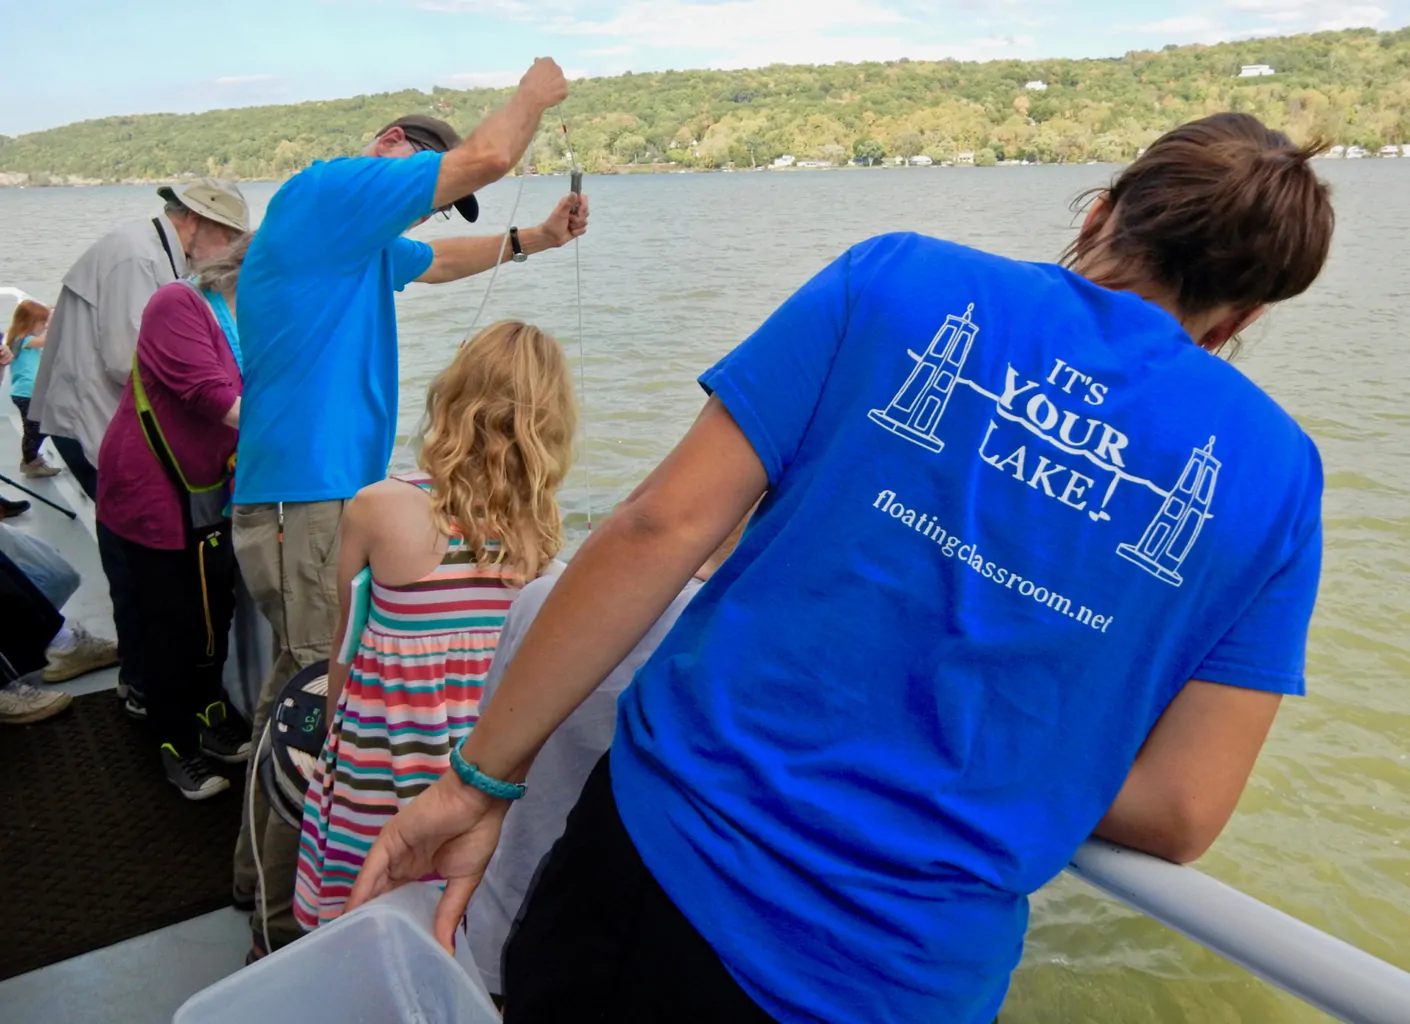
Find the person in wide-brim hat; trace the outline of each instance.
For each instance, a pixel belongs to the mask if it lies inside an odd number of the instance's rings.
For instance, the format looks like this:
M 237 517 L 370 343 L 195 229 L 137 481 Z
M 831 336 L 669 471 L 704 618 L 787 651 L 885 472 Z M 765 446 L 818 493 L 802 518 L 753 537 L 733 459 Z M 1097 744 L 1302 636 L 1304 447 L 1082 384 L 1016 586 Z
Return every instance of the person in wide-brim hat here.
M 248 204 L 238 187 L 233 183 L 219 178 L 203 177 L 182 185 L 180 193 L 170 185 L 159 187 L 156 192 L 170 205 L 175 205 L 208 220 L 242 234 L 250 231 Z

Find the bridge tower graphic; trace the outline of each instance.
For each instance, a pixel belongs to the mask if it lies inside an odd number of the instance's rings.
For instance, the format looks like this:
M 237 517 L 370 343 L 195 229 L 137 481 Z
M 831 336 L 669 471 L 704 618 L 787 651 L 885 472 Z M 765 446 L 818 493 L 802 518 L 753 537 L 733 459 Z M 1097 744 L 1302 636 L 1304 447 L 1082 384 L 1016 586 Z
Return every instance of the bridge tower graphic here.
M 1204 520 L 1210 517 L 1208 512 L 1221 464 L 1212 454 L 1215 438 L 1211 437 L 1204 448 L 1193 450 L 1175 488 L 1171 491 L 1137 543 L 1118 545 L 1117 553 L 1163 581 L 1178 587 L 1184 582 L 1178 570 L 1200 534 Z
M 949 314 L 923 355 L 908 349 L 908 355 L 916 362 L 909 377 L 884 409 L 873 409 L 868 414 L 870 419 L 901 437 L 933 452 L 942 451 L 943 443 L 935 433 L 979 328 L 969 319 L 975 305 L 971 302 L 962 316 Z

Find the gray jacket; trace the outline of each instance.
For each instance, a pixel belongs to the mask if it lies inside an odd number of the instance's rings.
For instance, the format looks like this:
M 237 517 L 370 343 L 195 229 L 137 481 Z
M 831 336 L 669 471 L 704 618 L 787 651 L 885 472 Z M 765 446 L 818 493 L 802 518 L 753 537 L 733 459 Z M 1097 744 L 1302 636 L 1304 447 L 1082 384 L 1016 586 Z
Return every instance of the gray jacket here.
M 30 416 L 48 434 L 77 439 L 95 467 L 103 436 L 116 411 L 129 375 L 142 315 L 150 298 L 160 287 L 187 273 L 187 261 L 174 225 L 163 216 L 129 222 L 115 229 L 91 246 L 66 274 L 50 325 L 32 395 Z M 170 248 L 170 258 L 162 244 L 163 236 Z

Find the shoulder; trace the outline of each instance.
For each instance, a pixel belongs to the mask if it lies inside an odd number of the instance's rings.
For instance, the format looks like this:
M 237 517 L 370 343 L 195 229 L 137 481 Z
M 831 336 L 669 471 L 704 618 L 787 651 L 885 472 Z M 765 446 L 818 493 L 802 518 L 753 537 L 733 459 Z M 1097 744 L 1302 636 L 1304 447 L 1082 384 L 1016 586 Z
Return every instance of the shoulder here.
M 892 284 L 900 288 L 913 288 L 919 281 L 940 274 L 956 276 L 1049 276 L 1060 268 L 1047 265 L 1025 263 L 950 241 L 913 232 L 896 232 L 873 237 L 852 247 L 846 254 L 849 277 L 854 287 L 860 286 Z
M 408 507 L 423 507 L 429 505 L 429 496 L 424 490 L 404 480 L 393 477 L 388 477 L 360 489 L 349 502 L 345 515 L 365 519 L 376 516 L 387 511 Z
M 201 305 L 202 301 L 192 288 L 178 281 L 168 283 L 157 289 L 146 303 L 144 318 L 175 317 L 189 318 L 197 314 L 204 315 Z

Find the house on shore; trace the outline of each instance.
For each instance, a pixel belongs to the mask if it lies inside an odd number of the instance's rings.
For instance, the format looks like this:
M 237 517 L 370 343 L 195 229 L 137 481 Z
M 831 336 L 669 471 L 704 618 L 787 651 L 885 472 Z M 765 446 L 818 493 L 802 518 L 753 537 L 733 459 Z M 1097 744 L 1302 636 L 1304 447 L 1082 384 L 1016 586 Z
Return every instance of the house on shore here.
M 1242 78 L 1250 78 L 1276 75 L 1275 69 L 1267 64 L 1243 65 L 1237 77 Z

